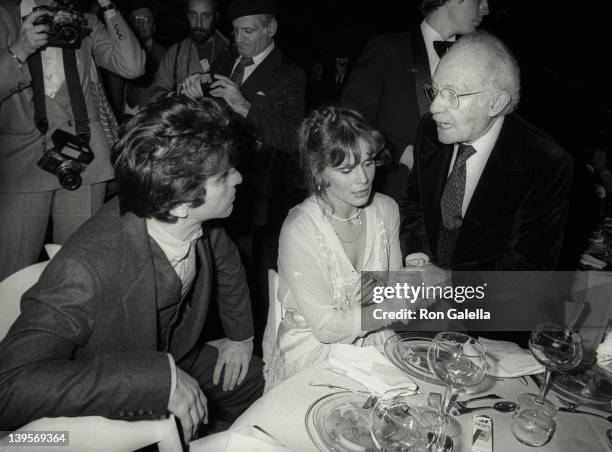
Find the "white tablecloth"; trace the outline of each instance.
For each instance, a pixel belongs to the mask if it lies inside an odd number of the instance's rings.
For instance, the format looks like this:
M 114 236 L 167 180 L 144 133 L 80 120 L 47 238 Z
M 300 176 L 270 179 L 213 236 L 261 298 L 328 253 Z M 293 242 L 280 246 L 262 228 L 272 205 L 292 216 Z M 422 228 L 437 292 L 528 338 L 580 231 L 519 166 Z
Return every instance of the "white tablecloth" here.
M 353 389 L 361 389 L 360 385 L 345 377 L 325 370 L 330 364 L 325 362 L 292 377 L 279 385 L 257 401 L 232 424 L 231 430 L 244 426 L 259 425 L 289 449 L 296 451 L 317 451 L 308 435 L 305 425 L 305 415 L 310 405 L 319 398 L 336 390 L 320 387 L 310 387 L 309 382 L 333 384 Z M 512 413 L 502 413 L 492 410 L 476 412 L 486 414 L 494 419 L 494 452 L 536 451 L 549 452 L 586 452 L 609 451 L 605 439 L 605 433 L 612 425 L 605 420 L 583 415 L 559 412 L 557 430 L 551 441 L 543 447 L 535 448 L 524 446 L 515 439 L 510 430 Z M 516 380 L 485 380 L 485 384 L 475 394 L 483 394 L 496 393 L 508 400 L 517 401 L 518 394 L 526 392 L 538 392 L 538 388 L 529 377 L 529 387 Z M 192 443 L 191 452 L 215 450 L 210 440 L 204 439 Z M 415 380 L 421 392 L 443 392 L 443 387 Z M 472 414 L 466 414 L 458 417 L 464 432 L 472 432 Z M 461 443 L 460 452 L 471 452 L 470 435 L 464 434 Z M 492 405 L 492 401 L 488 400 L 473 402 L 470 406 L 479 406 Z M 548 398 L 554 402 L 558 401 L 553 393 L 549 392 Z M 461 394 L 460 399 L 469 398 L 472 394 Z

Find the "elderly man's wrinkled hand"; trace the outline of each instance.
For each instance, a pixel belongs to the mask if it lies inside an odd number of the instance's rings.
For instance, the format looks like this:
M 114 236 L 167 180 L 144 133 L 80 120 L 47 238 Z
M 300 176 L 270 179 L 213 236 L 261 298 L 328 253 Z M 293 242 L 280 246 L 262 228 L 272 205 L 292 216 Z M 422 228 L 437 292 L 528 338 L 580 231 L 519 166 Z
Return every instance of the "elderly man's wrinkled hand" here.
M 179 83 L 177 87 L 177 93 L 185 95 L 192 99 L 197 99 L 203 97 L 205 94 L 202 88 L 202 84 L 209 84 L 211 80 L 210 75 L 201 73 L 197 73 L 189 76 Z
M 250 104 L 243 95 L 239 87 L 227 77 L 218 74 L 214 74 L 214 80 L 211 85 L 210 96 L 223 98 L 230 108 L 235 112 L 244 117 L 246 117 L 250 108 Z

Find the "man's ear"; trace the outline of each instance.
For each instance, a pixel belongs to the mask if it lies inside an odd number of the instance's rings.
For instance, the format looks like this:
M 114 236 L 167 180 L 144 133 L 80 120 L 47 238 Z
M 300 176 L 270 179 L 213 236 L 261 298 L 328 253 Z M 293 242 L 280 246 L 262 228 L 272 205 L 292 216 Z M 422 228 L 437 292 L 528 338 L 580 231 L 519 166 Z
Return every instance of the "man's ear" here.
M 277 31 L 278 24 L 275 18 L 272 18 L 272 19 L 268 25 L 267 27 L 271 38 L 274 37 Z
M 185 218 L 187 217 L 189 212 L 189 208 L 188 204 L 184 203 L 176 206 L 172 209 L 171 209 L 169 213 L 173 216 L 177 218 Z
M 509 93 L 505 90 L 501 90 L 496 92 L 492 99 L 489 109 L 489 117 L 495 117 L 504 111 L 511 101 L 511 97 Z

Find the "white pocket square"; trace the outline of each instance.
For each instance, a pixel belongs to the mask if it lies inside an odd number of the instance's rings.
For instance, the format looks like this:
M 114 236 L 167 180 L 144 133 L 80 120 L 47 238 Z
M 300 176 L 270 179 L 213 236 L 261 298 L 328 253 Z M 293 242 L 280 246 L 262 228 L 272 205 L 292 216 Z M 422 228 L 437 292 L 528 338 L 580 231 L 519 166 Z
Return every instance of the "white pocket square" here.
M 265 96 L 265 93 L 261 91 L 260 91 L 256 93 L 256 95 L 263 96 Z

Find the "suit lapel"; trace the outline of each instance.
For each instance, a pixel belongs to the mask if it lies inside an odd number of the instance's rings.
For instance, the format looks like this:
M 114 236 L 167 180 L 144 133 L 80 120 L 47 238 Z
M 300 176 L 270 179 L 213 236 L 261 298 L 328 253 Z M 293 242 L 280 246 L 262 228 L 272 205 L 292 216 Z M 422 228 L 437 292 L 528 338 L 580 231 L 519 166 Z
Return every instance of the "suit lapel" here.
M 425 43 L 419 26 L 412 33 L 413 38 L 412 42 L 413 48 L 415 77 L 416 85 L 415 83 L 416 96 L 420 115 L 423 116 L 429 112 L 430 103 L 425 94 L 422 85 L 431 83 L 431 78 L 429 62 Z
M 476 247 L 481 239 L 486 236 L 490 229 L 495 227 L 498 220 L 503 217 L 506 210 L 512 207 L 522 193 L 522 187 L 528 176 L 529 169 L 523 166 L 516 151 L 521 148 L 520 135 L 512 116 L 506 116 L 498 139 L 487 162 L 473 195 L 465 215 L 455 251 L 455 257 L 461 260 L 461 255 Z
M 155 272 L 152 253 L 147 232 L 145 221 L 130 213 L 126 213 L 123 217 L 123 233 L 122 238 L 123 256 L 121 266 L 122 279 L 127 282 L 128 287 L 122 300 L 122 306 L 129 331 L 135 333 L 129 335 L 129 340 L 135 344 L 135 349 L 142 349 L 157 350 L 157 287 L 155 279 Z
M 203 326 L 205 322 L 211 295 L 212 279 L 212 258 L 208 238 L 205 236 L 196 243 L 198 273 L 192 293 L 189 302 L 183 309 L 182 319 L 172 334 L 171 352 L 177 362 L 187 355 L 198 340 L 201 334 Z
M 428 115 L 423 126 L 425 130 L 420 143 L 419 160 L 419 181 L 421 196 L 421 203 L 430 250 L 435 250 L 441 221 L 440 202 L 452 158 L 453 146 L 440 143 L 437 139 L 437 134 L 435 130 L 435 122 Z
M 249 100 L 261 96 L 256 93 L 262 92 L 264 95 L 276 84 L 277 78 L 277 69 L 281 66 L 282 56 L 279 49 L 275 46 L 271 53 L 258 65 L 243 84 L 241 90 L 244 96 Z

